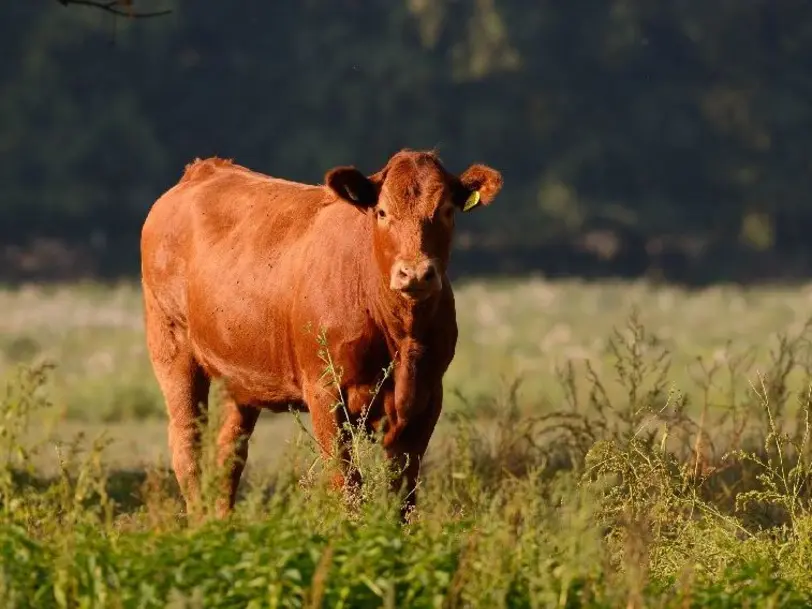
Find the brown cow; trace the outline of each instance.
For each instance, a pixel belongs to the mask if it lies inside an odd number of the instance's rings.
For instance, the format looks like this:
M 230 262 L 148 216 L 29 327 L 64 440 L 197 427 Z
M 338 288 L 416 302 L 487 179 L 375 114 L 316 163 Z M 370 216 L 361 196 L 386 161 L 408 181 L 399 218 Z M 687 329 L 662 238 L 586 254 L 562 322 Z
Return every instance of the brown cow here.
M 351 421 L 357 422 L 365 408 L 368 423 L 376 430 L 383 424 L 383 443 L 387 456 L 405 467 L 406 511 L 414 505 L 419 466 L 440 413 L 443 395 L 442 378 L 454 355 L 457 333 L 453 293 L 446 274 L 456 211 L 491 202 L 502 187 L 501 173 L 477 163 L 457 177 L 448 172 L 434 153 L 403 150 L 394 155 L 382 170 L 368 177 L 353 167 L 337 167 L 326 173 L 324 186 L 302 184 L 266 176 L 222 159 L 197 160 L 189 165 L 180 181 L 156 201 L 144 223 L 141 240 L 142 279 L 148 349 L 156 377 L 167 403 L 173 468 L 189 509 L 198 497 L 199 421 L 204 414 L 211 378 L 221 378 L 227 394 L 225 420 L 217 438 L 221 464 L 226 464 L 228 482 L 218 511 L 222 515 L 232 510 L 250 436 L 263 407 L 279 413 L 291 405 L 310 412 L 315 435 L 324 456 L 331 454 L 343 420 L 342 409 L 334 409 L 336 392 L 323 377 L 325 367 L 312 331 L 324 329 L 335 367 L 342 371 L 341 389 Z M 370 406 L 370 394 L 391 362 L 393 371 Z

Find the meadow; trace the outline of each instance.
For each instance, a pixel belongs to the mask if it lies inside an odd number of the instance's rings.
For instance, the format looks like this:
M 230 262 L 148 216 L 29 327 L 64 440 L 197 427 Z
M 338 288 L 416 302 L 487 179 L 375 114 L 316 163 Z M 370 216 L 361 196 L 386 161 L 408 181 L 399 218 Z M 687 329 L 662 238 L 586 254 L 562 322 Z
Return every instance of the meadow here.
M 812 535 L 810 416 L 812 285 L 750 288 L 720 286 L 694 291 L 639 282 L 504 280 L 458 282 L 455 287 L 460 337 L 455 360 L 445 379 L 445 409 L 427 456 L 417 513 L 402 527 L 386 481 L 391 475 L 372 440 L 355 431 L 353 453 L 366 483 L 351 499 L 337 498 L 325 484 L 306 418 L 264 414 L 254 436 L 237 512 L 227 521 L 185 519 L 168 464 L 164 408 L 146 356 L 138 285 L 31 286 L 0 290 L 0 601 L 11 607 L 812 607 Z M 205 477 L 212 489 L 218 476 L 207 449 Z

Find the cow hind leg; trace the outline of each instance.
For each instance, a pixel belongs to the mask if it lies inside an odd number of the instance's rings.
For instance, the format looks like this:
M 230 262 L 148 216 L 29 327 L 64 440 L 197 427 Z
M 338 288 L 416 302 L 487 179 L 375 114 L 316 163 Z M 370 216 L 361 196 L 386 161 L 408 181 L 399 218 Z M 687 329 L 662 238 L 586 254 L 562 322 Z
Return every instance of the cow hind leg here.
M 199 467 L 201 432 L 205 421 L 209 381 L 203 372 L 193 361 L 189 360 L 174 367 L 157 367 L 156 372 L 166 403 L 169 420 L 168 427 L 168 438 L 173 470 L 182 493 L 189 513 L 194 511 L 200 498 L 200 474 Z
M 248 444 L 260 414 L 260 408 L 238 404 L 229 398 L 224 405 L 223 421 L 218 437 L 218 464 L 223 480 L 223 488 L 217 503 L 217 513 L 219 517 L 224 517 L 233 510 L 240 480 L 248 455 Z
M 169 420 L 168 427 L 168 440 L 174 472 L 189 513 L 195 512 L 200 496 L 199 477 L 199 463 L 201 427 L 205 420 L 210 380 L 194 359 L 185 330 L 165 314 L 149 296 L 145 293 L 145 310 L 147 334 L 147 343 L 153 370 L 165 401 Z

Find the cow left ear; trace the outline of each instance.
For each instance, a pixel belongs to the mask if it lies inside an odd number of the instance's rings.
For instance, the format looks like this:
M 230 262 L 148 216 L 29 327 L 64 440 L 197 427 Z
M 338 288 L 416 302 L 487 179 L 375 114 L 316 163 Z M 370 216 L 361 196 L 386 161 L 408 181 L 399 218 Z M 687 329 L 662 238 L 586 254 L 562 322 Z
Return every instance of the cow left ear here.
M 481 204 L 486 206 L 491 203 L 502 188 L 503 180 L 500 172 L 483 164 L 474 164 L 461 174 L 459 178 L 462 189 L 455 202 L 463 211 L 467 211 Z
M 335 167 L 326 173 L 325 180 L 326 186 L 342 199 L 354 205 L 364 208 L 372 207 L 377 204 L 379 190 L 377 184 L 354 167 Z

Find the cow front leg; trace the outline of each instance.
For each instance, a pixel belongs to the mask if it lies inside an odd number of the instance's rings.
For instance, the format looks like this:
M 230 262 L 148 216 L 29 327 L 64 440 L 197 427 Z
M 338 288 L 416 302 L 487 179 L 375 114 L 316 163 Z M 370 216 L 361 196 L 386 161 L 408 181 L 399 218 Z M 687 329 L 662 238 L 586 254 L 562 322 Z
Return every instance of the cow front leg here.
M 227 399 L 223 405 L 224 415 L 217 442 L 218 454 L 217 460 L 219 473 L 222 477 L 222 486 L 217 501 L 216 510 L 218 517 L 225 517 L 233 510 L 236 500 L 237 491 L 247 458 L 249 441 L 261 412 L 259 408 L 235 403 L 232 399 Z
M 393 479 L 392 486 L 394 491 L 404 493 L 401 508 L 401 520 L 405 522 L 417 504 L 417 487 L 422 461 L 442 410 L 443 391 L 442 384 L 439 383 L 431 389 L 426 397 L 425 409 L 418 409 L 416 414 L 407 419 L 395 411 L 393 416 L 388 416 L 388 428 L 382 440 L 387 456 L 398 467 L 398 475 Z
M 311 416 L 313 432 L 323 459 L 334 471 L 330 479 L 332 487 L 336 490 L 348 491 L 355 481 L 356 477 L 349 467 L 351 461 L 348 441 L 346 432 L 342 429 L 342 425 L 346 418 L 341 405 L 336 405 L 337 397 L 330 389 L 318 383 L 314 383 L 305 393 L 305 401 Z

